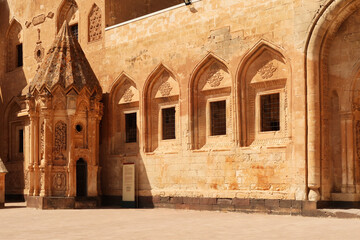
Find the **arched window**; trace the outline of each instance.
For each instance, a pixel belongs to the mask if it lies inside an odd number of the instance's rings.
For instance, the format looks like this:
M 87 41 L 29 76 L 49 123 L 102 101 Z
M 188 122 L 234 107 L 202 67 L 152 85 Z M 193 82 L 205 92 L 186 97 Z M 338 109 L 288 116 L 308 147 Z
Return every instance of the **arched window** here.
M 66 20 L 73 35 L 74 36 L 78 39 L 78 31 L 79 15 L 78 6 L 75 0 L 63 0 L 58 10 L 56 25 L 57 29 L 57 33 L 59 31 L 65 20 Z
M 139 93 L 133 80 L 125 74 L 122 74 L 115 83 L 110 92 L 110 98 L 109 131 L 111 141 L 110 146 L 110 152 L 113 154 L 134 153 L 139 151 L 139 132 L 138 128 L 139 124 Z
M 210 54 L 196 67 L 189 86 L 190 92 L 190 120 L 192 149 L 209 148 L 228 148 L 234 143 L 233 124 L 233 104 L 232 100 L 233 92 L 231 75 L 226 65 L 223 61 L 211 54 Z
M 23 43 L 22 28 L 20 23 L 14 19 L 13 19 L 10 25 L 7 35 L 7 71 L 9 72 L 14 70 L 18 67 L 24 66 L 23 65 Z
M 277 143 L 286 142 L 288 135 L 288 131 L 287 120 L 289 112 L 287 107 L 288 103 L 288 86 L 287 82 L 288 76 L 288 68 L 285 59 L 280 52 L 272 48 L 266 44 L 261 42 L 247 54 L 240 69 L 239 104 L 241 108 L 239 112 L 240 117 L 241 145 L 246 146 L 253 144 L 258 144 L 263 145 L 268 142 Z
M 178 83 L 174 74 L 161 63 L 152 73 L 149 77 L 144 88 L 144 119 L 146 151 L 151 152 L 157 149 L 161 150 L 164 147 L 169 146 L 172 142 L 172 152 L 180 143 L 180 130 L 179 117 L 180 119 L 179 98 L 180 92 Z

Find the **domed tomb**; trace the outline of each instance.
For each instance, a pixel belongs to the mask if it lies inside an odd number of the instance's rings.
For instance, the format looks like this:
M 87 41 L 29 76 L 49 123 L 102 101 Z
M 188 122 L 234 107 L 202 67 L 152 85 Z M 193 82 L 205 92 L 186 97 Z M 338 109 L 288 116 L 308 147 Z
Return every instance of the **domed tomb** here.
M 103 112 L 103 106 L 100 101 L 102 97 L 102 89 L 96 77 L 79 44 L 69 30 L 66 21 L 56 37 L 36 75 L 27 88 L 27 105 L 29 120 L 30 136 L 29 141 L 30 151 L 29 170 L 28 168 L 29 189 L 27 201 L 27 206 L 41 208 L 75 208 L 75 197 L 93 198 L 95 203 L 98 196 L 99 188 L 99 125 Z

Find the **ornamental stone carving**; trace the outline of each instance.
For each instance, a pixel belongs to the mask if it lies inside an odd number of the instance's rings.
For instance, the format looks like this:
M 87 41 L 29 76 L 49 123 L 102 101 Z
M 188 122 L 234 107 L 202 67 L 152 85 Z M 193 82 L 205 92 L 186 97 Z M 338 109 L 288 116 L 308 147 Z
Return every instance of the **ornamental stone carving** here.
M 100 8 L 96 5 L 94 5 L 89 15 L 89 27 L 88 32 L 89 36 L 89 42 L 97 41 L 98 40 L 102 38 L 102 17 Z
M 45 138 L 44 134 L 44 130 L 45 126 L 44 125 L 44 121 L 41 125 L 40 130 L 40 156 L 42 160 L 44 156 L 45 144 L 44 138 Z
M 358 159 L 360 159 L 360 121 L 357 121 L 356 126 L 356 133 L 355 131 L 356 137 L 356 148 Z
M 60 172 L 54 174 L 52 184 L 53 182 L 52 186 L 54 191 L 62 191 L 66 190 L 66 177 L 64 173 Z
M 221 82 L 224 78 L 223 74 L 218 70 L 220 70 L 217 64 L 213 64 L 210 69 L 210 70 L 208 74 L 208 79 L 207 81 L 211 87 L 216 87 L 220 86 Z
M 124 101 L 127 102 L 127 103 L 132 101 L 134 94 L 130 88 L 126 90 L 123 96 Z
M 65 150 L 66 150 L 66 146 L 67 130 L 67 126 L 64 122 L 60 121 L 56 124 L 55 129 L 55 152 L 60 153 Z
M 160 94 L 161 92 L 162 97 L 166 97 L 170 95 L 173 88 L 171 86 L 169 82 L 166 82 L 162 84 L 159 88 Z
M 264 79 L 268 79 L 272 77 L 277 70 L 277 67 L 271 62 L 268 63 L 258 70 L 258 72 L 261 76 Z

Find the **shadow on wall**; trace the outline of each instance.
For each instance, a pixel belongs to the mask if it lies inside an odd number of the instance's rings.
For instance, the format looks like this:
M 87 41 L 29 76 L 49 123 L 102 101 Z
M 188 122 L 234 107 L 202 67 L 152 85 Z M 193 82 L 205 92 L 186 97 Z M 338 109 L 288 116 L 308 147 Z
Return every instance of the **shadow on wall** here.
M 0 156 L 3 160 L 5 165 L 9 172 L 6 176 L 6 201 L 24 201 L 25 176 L 24 171 L 24 146 L 23 144 L 25 119 L 18 118 L 17 113 L 22 109 L 20 98 L 22 90 L 26 87 L 27 83 L 23 68 L 22 43 L 23 45 L 22 30 L 22 25 L 16 20 L 16 16 L 10 16 L 8 2 L 4 0 L 0 0 L 0 32 L 2 32 L 0 39 L 0 47 L 1 51 L 0 60 L 0 113 L 3 117 L 0 120 L 0 142 L 1 140 Z
M 128 205 L 122 201 L 123 183 L 123 168 L 124 164 L 135 163 L 135 169 L 136 183 L 135 187 L 136 203 L 138 207 L 153 208 L 150 183 L 147 174 L 145 165 L 140 153 L 141 140 L 140 135 L 139 94 L 135 84 L 127 75 L 123 75 L 118 78 L 109 94 L 103 94 L 104 108 L 104 115 L 100 125 L 100 153 L 102 206 L 121 207 L 127 207 Z

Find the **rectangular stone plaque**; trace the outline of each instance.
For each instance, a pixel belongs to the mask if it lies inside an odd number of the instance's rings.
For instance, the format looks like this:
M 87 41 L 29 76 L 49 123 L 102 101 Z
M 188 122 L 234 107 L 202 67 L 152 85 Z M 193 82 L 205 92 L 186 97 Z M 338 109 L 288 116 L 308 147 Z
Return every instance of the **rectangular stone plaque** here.
M 133 163 L 129 164 L 124 164 L 123 167 L 123 191 L 122 198 L 123 202 L 135 202 L 135 164 Z

